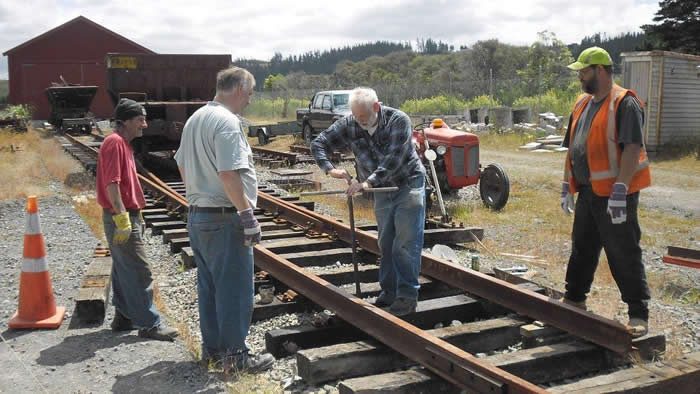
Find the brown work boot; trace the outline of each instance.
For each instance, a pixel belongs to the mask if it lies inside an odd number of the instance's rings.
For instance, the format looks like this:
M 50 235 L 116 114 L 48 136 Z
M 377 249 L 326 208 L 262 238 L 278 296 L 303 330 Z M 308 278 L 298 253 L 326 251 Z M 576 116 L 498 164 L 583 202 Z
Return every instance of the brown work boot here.
M 417 305 L 417 300 L 403 297 L 397 297 L 396 299 L 386 310 L 390 313 L 396 316 L 404 316 L 415 312 Z
M 568 305 L 587 311 L 587 308 L 585 300 L 580 302 L 573 301 L 568 299 L 564 297 L 563 296 L 560 300 L 560 301 Z
M 266 371 L 272 367 L 275 359 L 271 354 L 267 353 L 255 354 L 245 353 L 241 355 L 225 357 L 222 361 L 223 373 L 227 375 L 233 373 L 249 373 L 254 374 Z
M 386 307 L 391 305 L 394 301 L 395 297 L 391 296 L 387 293 L 383 291 L 382 291 L 373 304 L 377 307 Z
M 634 338 L 642 337 L 648 333 L 648 321 L 644 319 L 640 318 L 630 318 L 628 325 L 628 329 Z
M 113 332 L 128 331 L 133 330 L 134 328 L 131 320 L 122 314 L 119 310 L 115 309 L 115 314 L 111 324 L 111 328 Z
M 175 329 L 167 326 L 161 323 L 160 325 L 153 327 L 149 329 L 140 329 L 138 333 L 138 337 L 164 341 L 173 341 L 180 333 Z

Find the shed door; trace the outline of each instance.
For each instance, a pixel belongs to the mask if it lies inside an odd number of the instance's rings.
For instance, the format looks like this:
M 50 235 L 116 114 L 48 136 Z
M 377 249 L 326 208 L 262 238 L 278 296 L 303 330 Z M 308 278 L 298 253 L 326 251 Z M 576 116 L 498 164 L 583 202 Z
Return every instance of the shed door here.
M 645 105 L 644 139 L 646 141 L 647 139 L 650 121 L 649 120 L 649 111 L 648 107 L 649 103 L 649 95 L 651 88 L 651 80 L 650 76 L 651 70 L 651 61 L 647 60 L 642 61 L 629 61 L 625 62 L 623 87 L 634 90 Z

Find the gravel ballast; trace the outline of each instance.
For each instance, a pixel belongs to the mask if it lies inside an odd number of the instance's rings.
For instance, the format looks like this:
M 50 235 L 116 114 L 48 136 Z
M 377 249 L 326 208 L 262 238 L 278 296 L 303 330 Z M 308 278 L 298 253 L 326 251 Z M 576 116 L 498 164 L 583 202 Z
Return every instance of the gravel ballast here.
M 66 318 L 58 330 L 8 330 L 7 323 L 16 310 L 25 226 L 25 200 L 12 200 L 0 202 L 0 313 L 0 331 L 5 341 L 0 342 L 0 392 L 49 392 L 53 393 L 100 392 L 222 392 L 225 386 L 201 368 L 191 356 L 181 341 L 171 343 L 140 339 L 134 331 L 115 335 L 109 327 L 113 313 L 111 304 L 104 322 L 96 326 L 79 328 L 77 322 L 72 320 L 74 301 L 85 268 L 89 263 L 98 240 L 92 236 L 90 230 L 73 208 L 70 198 L 61 192 L 61 185 L 57 184 L 53 187 L 57 192 L 54 197 L 39 198 L 39 211 L 42 230 L 45 238 L 48 262 L 57 305 L 66 307 Z

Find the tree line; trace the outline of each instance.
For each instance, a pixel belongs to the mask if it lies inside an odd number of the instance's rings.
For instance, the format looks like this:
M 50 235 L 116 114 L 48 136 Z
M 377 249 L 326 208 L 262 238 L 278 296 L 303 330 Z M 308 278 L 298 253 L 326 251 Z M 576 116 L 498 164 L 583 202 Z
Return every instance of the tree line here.
M 469 99 L 484 94 L 505 105 L 513 105 L 519 98 L 545 95 L 551 91 L 575 91 L 579 90 L 574 74 L 565 67 L 584 49 L 594 45 L 605 48 L 611 55 L 616 66 L 614 71 L 619 72 L 620 54 L 627 51 L 661 49 L 700 53 L 700 1 L 663 0 L 654 20 L 657 24 L 641 26 L 644 32 L 633 32 L 610 36 L 600 33 L 585 37 L 580 43 L 566 45 L 551 32 L 540 32 L 536 41 L 528 46 L 519 46 L 503 43 L 496 39 L 479 41 L 470 46 L 462 45 L 458 48 L 430 38 L 416 40 L 414 47 L 408 42 L 395 43 L 382 41 L 285 57 L 278 53 L 268 62 L 240 59 L 237 64 L 250 69 L 260 83 L 259 88 L 288 97 L 304 97 L 314 90 L 351 88 L 360 85 L 367 85 L 375 88 L 384 102 L 397 107 L 407 100 L 441 95 Z

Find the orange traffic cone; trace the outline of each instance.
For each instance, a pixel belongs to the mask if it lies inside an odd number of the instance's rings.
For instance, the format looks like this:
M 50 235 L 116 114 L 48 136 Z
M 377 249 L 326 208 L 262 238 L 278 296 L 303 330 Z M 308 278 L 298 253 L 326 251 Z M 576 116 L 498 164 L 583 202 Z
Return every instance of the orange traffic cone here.
M 27 328 L 58 328 L 62 323 L 65 312 L 65 307 L 56 307 L 50 276 L 48 270 L 44 240 L 41 232 L 38 211 L 37 198 L 29 195 L 27 203 L 27 221 L 24 239 L 23 264 L 20 279 L 19 305 L 18 310 L 9 322 L 9 327 L 14 329 Z

